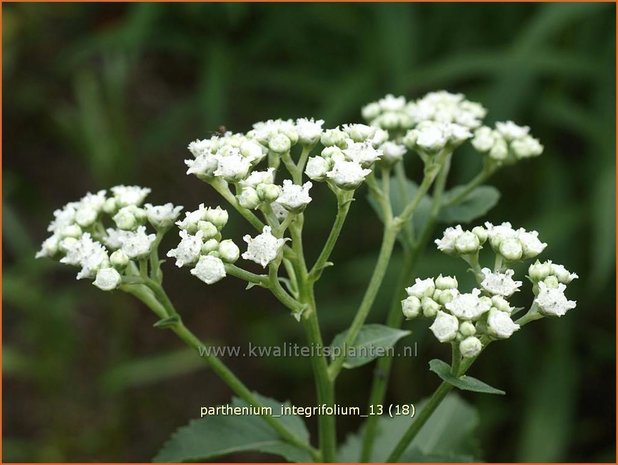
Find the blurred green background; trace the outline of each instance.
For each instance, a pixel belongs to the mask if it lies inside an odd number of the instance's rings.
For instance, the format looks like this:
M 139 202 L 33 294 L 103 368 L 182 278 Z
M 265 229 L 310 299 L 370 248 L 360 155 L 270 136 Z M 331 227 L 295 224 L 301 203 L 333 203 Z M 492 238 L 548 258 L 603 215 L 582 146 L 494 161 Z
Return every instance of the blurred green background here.
M 314 116 L 325 119 L 328 126 L 360 120 L 360 106 L 389 92 L 415 98 L 437 88 L 463 92 L 489 109 L 488 123 L 507 118 L 529 126 L 545 145 L 544 156 L 501 171 L 491 181 L 504 195 L 487 219 L 538 230 L 549 246 L 545 254 L 582 277 L 569 287 L 569 297 L 578 300 L 578 308 L 562 319 L 537 322 L 482 356 L 471 374 L 507 391 L 508 396 L 463 395 L 481 411 L 480 441 L 488 461 L 615 461 L 615 5 L 598 4 L 4 4 L 3 9 L 3 280 L 3 446 L 3 461 L 148 461 L 175 428 L 198 416 L 200 406 L 228 402 L 230 391 L 169 333 L 153 329 L 154 317 L 141 305 L 121 294 L 103 294 L 88 283 L 74 281 L 75 270 L 33 258 L 55 208 L 86 193 L 119 183 L 152 186 L 151 202 L 172 202 L 194 208 L 199 202 L 219 203 L 208 186 L 184 174 L 187 142 L 210 134 L 220 126 L 245 132 L 254 121 L 280 117 Z M 302 330 L 263 290 L 242 291 L 242 283 L 231 279 L 209 288 L 169 264 L 165 267 L 167 288 L 187 322 L 199 335 L 230 344 L 303 342 Z M 349 322 L 372 269 L 380 238 L 380 224 L 361 193 L 333 258 L 337 266 L 326 271 L 318 297 L 327 342 Z M 307 359 L 228 359 L 248 385 L 262 394 L 304 405 L 313 404 L 313 386 Z M 445 346 L 434 343 L 420 327 L 405 341 L 418 344 L 418 358 L 396 360 L 388 401 L 416 401 L 432 392 L 439 380 L 426 369 L 430 358 L 447 356 Z M 310 255 L 316 252 L 335 212 L 327 192 L 317 190 L 307 222 Z M 337 390 L 341 404 L 365 406 L 371 365 L 343 374 Z M 430 249 L 417 272 L 423 276 L 446 270 L 465 274 L 465 266 Z M 450 184 L 466 181 L 479 166 L 479 156 L 464 148 L 456 158 Z M 369 321 L 383 321 L 389 299 L 390 274 Z M 339 438 L 359 427 L 359 418 L 342 418 Z M 237 240 L 248 228 L 236 217 L 226 229 Z M 240 460 L 277 460 L 271 456 L 244 454 L 232 458 Z M 418 166 L 411 162 L 407 173 L 418 180 Z M 394 256 L 391 269 L 393 277 L 400 257 Z M 309 423 L 315 438 L 315 418 Z

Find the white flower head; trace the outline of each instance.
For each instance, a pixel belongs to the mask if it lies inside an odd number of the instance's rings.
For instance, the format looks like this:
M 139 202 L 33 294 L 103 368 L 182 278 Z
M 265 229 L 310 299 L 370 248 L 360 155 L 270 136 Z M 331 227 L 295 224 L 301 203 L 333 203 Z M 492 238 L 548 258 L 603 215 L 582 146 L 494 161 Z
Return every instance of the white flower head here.
M 206 255 L 200 257 L 195 267 L 190 270 L 189 272 L 207 284 L 213 284 L 223 279 L 226 275 L 225 267 L 223 262 L 220 258 L 210 255 Z
M 452 254 L 455 250 L 456 240 L 464 234 L 464 232 L 461 226 L 462 225 L 458 225 L 454 227 L 449 227 L 445 230 L 441 239 L 436 239 L 435 243 L 437 246 L 438 250 L 448 254 Z
M 155 228 L 167 228 L 174 224 L 183 209 L 183 206 L 175 206 L 171 203 L 167 203 L 163 205 L 154 206 L 154 205 L 147 203 L 144 207 L 148 220 Z
M 106 231 L 106 236 L 102 240 L 103 242 L 109 249 L 114 250 L 120 249 L 122 246 L 122 242 L 130 232 L 118 229 L 108 228 Z
M 76 208 L 79 206 L 76 202 L 70 202 L 64 206 L 60 209 L 58 209 L 53 212 L 54 218 L 50 223 L 47 229 L 50 232 L 55 233 L 59 233 L 63 230 L 68 226 L 72 225 L 75 221 Z
M 212 154 L 218 141 L 218 137 L 214 137 L 210 139 L 198 140 L 191 142 L 188 146 L 189 151 L 193 154 L 195 158 L 206 156 Z
M 181 240 L 175 249 L 168 250 L 167 256 L 170 257 L 176 258 L 176 267 L 182 267 L 188 264 L 196 263 L 200 255 L 203 243 L 203 232 L 199 231 L 194 235 L 189 234 L 186 230 L 181 230 L 179 233 Z
M 122 244 L 121 250 L 131 259 L 144 257 L 148 255 L 156 238 L 156 234 L 146 234 L 146 230 L 145 226 L 139 226 L 135 232 L 130 232 L 120 240 Z
M 93 284 L 100 289 L 106 291 L 110 291 L 117 288 L 120 283 L 122 279 L 120 273 L 114 268 L 108 267 L 110 268 L 103 268 L 98 270 Z
M 255 188 L 260 184 L 274 184 L 274 175 L 275 169 L 271 167 L 264 171 L 255 171 L 251 172 L 249 176 L 245 179 L 241 181 L 241 186 L 251 187 Z
M 482 343 L 477 337 L 471 336 L 462 340 L 459 345 L 459 349 L 461 354 L 464 358 L 473 358 L 479 355 L 482 350 Z
M 151 191 L 151 189 L 138 186 L 128 186 L 120 185 L 111 188 L 118 207 L 129 206 L 129 205 L 140 206 Z
M 249 172 L 251 165 L 249 160 L 241 155 L 239 149 L 232 149 L 229 153 L 224 155 L 219 153 L 215 156 L 218 162 L 218 167 L 214 174 L 215 176 L 219 176 L 230 182 L 235 182 L 245 178 Z
M 511 121 L 504 122 L 496 122 L 496 130 L 508 141 L 520 139 L 528 135 L 530 128 L 527 126 L 520 126 Z
M 280 194 L 277 199 L 278 203 L 288 210 L 296 212 L 303 210 L 312 200 L 309 195 L 309 191 L 312 186 L 312 182 L 307 182 L 302 186 L 294 184 L 291 180 L 287 179 L 283 181 L 283 187 Z
M 54 234 L 43 241 L 42 245 L 40 250 L 36 253 L 35 258 L 41 258 L 45 257 L 50 258 L 54 256 L 58 251 L 60 239 L 58 235 Z
M 185 174 L 193 174 L 199 177 L 212 177 L 217 169 L 219 164 L 217 158 L 211 153 L 207 154 L 200 155 L 193 159 L 188 159 L 184 161 L 188 168 Z
M 480 290 L 475 288 L 471 293 L 457 294 L 452 301 L 445 304 L 445 307 L 454 315 L 460 319 L 465 320 L 475 320 L 491 309 L 491 299 L 480 297 Z
M 454 316 L 439 310 L 433 323 L 429 328 L 440 342 L 447 342 L 452 340 L 456 337 L 459 326 L 458 319 Z
M 480 104 L 466 100 L 464 94 L 455 94 L 445 91 L 439 91 L 435 92 L 430 92 L 420 99 L 407 105 L 406 109 L 414 124 L 418 124 L 425 121 L 433 121 L 447 123 L 455 123 L 466 127 L 472 129 L 479 127 L 483 118 L 486 114 L 486 109 Z
M 314 144 L 318 142 L 322 134 L 322 126 L 325 122 L 322 120 L 317 120 L 304 118 L 296 119 L 296 130 L 298 134 L 299 141 L 304 144 Z
M 529 232 L 522 228 L 517 230 L 517 237 L 521 243 L 523 248 L 524 258 L 533 258 L 540 254 L 546 248 L 547 244 L 542 242 L 538 238 L 538 231 L 529 231 Z
M 410 287 L 406 288 L 406 292 L 407 292 L 409 296 L 414 296 L 420 299 L 424 297 L 431 297 L 435 290 L 435 284 L 433 278 L 421 279 L 416 277 L 415 284 Z
M 181 220 L 176 222 L 176 224 L 180 229 L 187 230 L 193 232 L 197 231 L 197 226 L 199 222 L 206 219 L 206 215 L 207 209 L 203 203 L 199 205 L 197 210 L 193 211 L 185 212 L 185 218 Z
M 573 280 L 578 278 L 578 274 L 569 272 L 563 265 L 558 264 L 554 264 L 550 262 L 550 271 L 558 280 L 560 282 L 564 284 L 569 284 Z
M 548 287 L 543 281 L 538 284 L 539 288 L 539 292 L 534 301 L 542 314 L 550 316 L 563 316 L 567 311 L 576 307 L 576 302 L 567 299 L 564 293 L 566 286 L 560 282 L 557 287 Z
M 359 187 L 365 179 L 367 175 L 371 174 L 371 169 L 364 169 L 359 163 L 339 159 L 334 160 L 333 168 L 326 175 L 334 184 L 343 189 L 353 190 Z
M 382 152 L 382 160 L 390 163 L 394 163 L 402 159 L 407 151 L 405 145 L 395 143 L 391 141 L 386 141 L 379 147 Z
M 512 269 L 508 269 L 504 272 L 494 272 L 488 268 L 483 268 L 481 272 L 482 272 L 484 278 L 481 285 L 484 290 L 494 295 L 498 295 L 506 297 L 510 296 L 517 291 L 518 291 L 523 282 L 513 280 L 514 271 Z
M 347 134 L 349 138 L 356 142 L 362 142 L 366 141 L 370 139 L 375 135 L 376 131 L 376 127 L 369 126 L 362 124 L 346 124 L 340 128 Z
M 244 235 L 243 240 L 248 243 L 247 251 L 242 254 L 242 258 L 253 261 L 265 267 L 276 258 L 281 248 L 287 239 L 280 239 L 272 235 L 270 226 L 264 226 L 262 233 L 253 238 L 249 235 Z
M 496 337 L 503 339 L 508 338 L 521 327 L 513 322 L 509 314 L 495 309 L 491 309 L 487 318 L 487 324 L 489 333 Z
M 355 162 L 364 167 L 369 167 L 379 159 L 382 155 L 382 150 L 374 148 L 371 142 L 367 141 L 361 142 L 356 142 L 350 141 L 345 149 L 343 149 L 343 153 L 349 161 Z

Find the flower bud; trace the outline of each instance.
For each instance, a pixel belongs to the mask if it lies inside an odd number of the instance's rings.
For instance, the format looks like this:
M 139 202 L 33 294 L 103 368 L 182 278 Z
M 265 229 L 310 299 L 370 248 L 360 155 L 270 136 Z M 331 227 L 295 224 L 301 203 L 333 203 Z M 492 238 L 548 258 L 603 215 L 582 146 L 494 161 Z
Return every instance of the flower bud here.
M 98 270 L 93 284 L 100 289 L 105 291 L 109 291 L 117 288 L 120 283 L 122 278 L 118 271 L 114 268 L 103 268 Z
M 287 135 L 283 134 L 277 134 L 271 138 L 269 142 L 269 147 L 273 152 L 280 153 L 285 153 L 289 151 L 291 147 L 292 143 L 290 139 Z
M 112 197 L 113 198 L 108 198 L 104 203 L 102 208 L 105 213 L 110 214 L 110 215 L 115 213 L 118 207 L 117 204 L 116 199 Z
M 474 336 L 472 335 L 476 334 L 476 329 L 473 323 L 469 321 L 464 321 L 460 323 L 459 332 L 465 337 Z
M 438 311 L 442 308 L 439 304 L 429 297 L 422 297 L 421 303 L 423 311 L 423 315 L 426 317 L 431 318 L 437 315 Z
M 204 216 L 205 220 L 210 222 L 216 226 L 220 230 L 226 225 L 228 220 L 229 216 L 228 212 L 226 210 L 219 207 L 210 208 L 205 211 Z
M 473 358 L 479 355 L 482 350 L 482 345 L 481 341 L 477 338 L 472 336 L 473 337 L 468 337 L 460 342 L 459 348 L 461 355 L 465 358 Z
M 530 265 L 528 272 L 529 277 L 534 281 L 538 282 L 543 280 L 548 277 L 551 271 L 551 267 L 550 263 L 542 263 L 537 260 L 534 264 Z
M 499 253 L 505 258 L 512 261 L 521 259 L 523 253 L 523 249 L 521 243 L 518 239 L 512 238 L 507 238 L 500 242 L 498 249 Z
M 219 245 L 218 250 L 220 258 L 225 262 L 232 263 L 236 262 L 240 255 L 240 250 L 238 246 L 231 240 L 227 239 L 222 241 Z
M 505 312 L 510 313 L 512 312 L 512 308 L 507 300 L 503 297 L 498 295 L 494 295 L 491 299 L 492 304 L 497 310 Z
M 76 224 L 72 224 L 63 228 L 61 232 L 61 236 L 64 238 L 78 238 L 82 235 L 82 231 L 80 227 Z
M 563 265 L 551 264 L 551 273 L 557 278 L 560 283 L 566 284 L 570 283 L 573 279 L 577 279 L 578 275 L 574 273 L 570 273 Z
M 203 235 L 203 240 L 208 240 L 216 237 L 219 232 L 215 225 L 207 221 L 199 221 L 197 225 L 198 227 L 198 231 L 202 231 Z
M 436 288 L 443 290 L 448 289 L 456 289 L 458 286 L 458 282 L 456 278 L 455 277 L 443 276 L 440 274 L 438 278 L 436 278 L 435 282 Z
M 257 186 L 256 192 L 259 198 L 264 201 L 270 203 L 278 199 L 281 192 L 281 187 L 277 185 L 273 184 L 261 184 Z
M 453 340 L 457 335 L 459 323 L 456 317 L 442 311 L 439 311 L 433 323 L 429 328 L 440 342 L 447 342 Z
M 305 170 L 305 174 L 311 179 L 317 181 L 322 181 L 326 179 L 326 173 L 331 169 L 329 162 L 324 158 L 319 156 L 315 156 L 308 159 Z
M 212 239 L 205 241 L 203 245 L 201 247 L 201 254 L 206 255 L 210 254 L 211 252 L 218 251 L 219 243 L 220 242 L 215 239 Z
M 411 319 L 415 318 L 419 315 L 421 307 L 421 302 L 418 298 L 413 296 L 410 296 L 400 302 L 402 303 L 402 311 L 406 319 Z
M 415 283 L 411 287 L 405 288 L 408 295 L 414 296 L 420 299 L 424 297 L 428 297 L 432 296 L 435 290 L 435 285 L 433 279 L 429 278 L 422 280 L 416 277 Z
M 92 208 L 88 207 L 78 209 L 76 213 L 75 218 L 76 223 L 83 228 L 86 228 L 92 225 L 96 220 L 98 215 L 97 211 Z
M 550 276 L 549 276 L 543 281 L 547 287 L 548 288 L 557 288 L 559 287 L 559 283 L 558 278 L 552 275 Z
M 321 143 L 326 147 L 333 146 L 344 147 L 346 143 L 346 138 L 347 140 L 346 134 L 342 131 L 338 129 L 325 130 L 321 137 Z
M 336 146 L 327 146 L 322 150 L 321 155 L 324 159 L 328 160 L 332 158 L 337 158 L 344 159 L 345 157 L 343 151 L 340 147 Z
M 110 261 L 111 265 L 117 268 L 121 269 L 127 266 L 130 260 L 128 256 L 121 250 L 115 250 L 110 256 Z
M 123 207 L 114 215 L 113 219 L 119 229 L 129 231 L 134 229 L 138 226 L 138 222 L 136 217 L 133 211 L 130 207 Z
M 240 148 L 240 152 L 243 156 L 252 161 L 259 160 L 263 158 L 265 154 L 262 146 L 257 142 L 253 140 L 246 140 L 241 143 Z
M 241 190 L 241 194 L 237 196 L 238 202 L 241 207 L 248 209 L 253 209 L 257 208 L 260 203 L 260 199 L 256 189 L 250 187 L 246 187 Z
M 458 237 L 455 242 L 455 248 L 458 253 L 463 254 L 472 254 L 478 252 L 480 246 L 480 242 L 478 237 L 473 232 L 466 231 Z
M 447 290 L 443 290 L 439 297 L 438 301 L 441 305 L 445 305 L 450 302 L 455 298 L 457 294 L 457 290 L 455 289 L 445 289 Z
M 370 121 L 374 119 L 380 115 L 381 109 L 380 105 L 376 102 L 372 102 L 362 108 L 361 113 L 363 117 L 366 121 Z
M 487 231 L 483 227 L 477 226 L 472 229 L 472 231 L 478 238 L 481 245 L 485 243 L 488 237 L 488 235 Z

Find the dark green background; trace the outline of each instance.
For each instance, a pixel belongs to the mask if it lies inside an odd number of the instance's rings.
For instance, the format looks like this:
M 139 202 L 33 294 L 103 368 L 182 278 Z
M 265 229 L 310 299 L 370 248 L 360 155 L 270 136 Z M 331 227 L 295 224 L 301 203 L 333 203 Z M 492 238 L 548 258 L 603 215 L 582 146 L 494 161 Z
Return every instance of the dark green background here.
M 489 107 L 488 121 L 507 119 L 530 125 L 546 147 L 543 156 L 502 171 L 490 181 L 504 193 L 489 219 L 537 230 L 549 245 L 545 255 L 581 275 L 568 289 L 579 307 L 562 319 L 537 322 L 484 354 L 470 374 L 508 391 L 507 397 L 464 395 L 481 411 L 480 440 L 486 461 L 615 461 L 615 159 L 615 7 L 610 4 L 308 4 L 301 5 L 97 4 L 46 5 L 15 4 L 3 7 L 3 153 L 4 375 L 3 460 L 8 461 L 148 461 L 176 427 L 199 415 L 199 406 L 228 402 L 230 391 L 170 334 L 152 328 L 153 316 L 125 295 L 103 294 L 85 281 L 74 282 L 75 270 L 33 258 L 54 208 L 94 190 L 120 183 L 151 186 L 153 202 L 170 201 L 193 208 L 200 202 L 219 203 L 210 188 L 185 174 L 186 144 L 223 126 L 245 132 L 254 121 L 280 117 L 314 116 L 325 119 L 328 126 L 359 120 L 360 106 L 389 92 L 415 98 L 432 89 L 460 91 Z M 210 288 L 169 264 L 165 266 L 167 287 L 189 326 L 200 335 L 231 344 L 272 344 L 303 341 L 301 329 L 263 290 L 242 291 L 242 284 L 232 278 Z M 337 266 L 325 272 L 319 297 L 327 341 L 349 321 L 371 271 L 379 243 L 380 225 L 361 193 L 333 258 Z M 272 359 L 229 359 L 230 366 L 257 392 L 303 405 L 314 403 L 308 360 Z M 397 361 L 388 401 L 416 401 L 432 392 L 439 380 L 426 369 L 430 358 L 447 356 L 447 347 L 436 343 L 420 325 L 406 342 L 418 342 L 419 357 Z M 307 222 L 310 255 L 316 252 L 335 211 L 327 193 L 317 188 Z M 338 391 L 341 404 L 364 406 L 372 365 L 342 375 Z M 422 277 L 446 270 L 465 274 L 465 266 L 430 249 L 418 271 Z M 479 166 L 479 156 L 464 149 L 455 158 L 451 184 L 467 180 Z M 369 321 L 382 321 L 388 300 L 390 273 Z M 238 240 L 248 229 L 236 218 L 225 231 Z M 356 429 L 360 419 L 343 418 L 340 435 Z M 410 163 L 409 176 L 419 179 L 418 165 Z M 235 459 L 273 459 L 248 453 Z

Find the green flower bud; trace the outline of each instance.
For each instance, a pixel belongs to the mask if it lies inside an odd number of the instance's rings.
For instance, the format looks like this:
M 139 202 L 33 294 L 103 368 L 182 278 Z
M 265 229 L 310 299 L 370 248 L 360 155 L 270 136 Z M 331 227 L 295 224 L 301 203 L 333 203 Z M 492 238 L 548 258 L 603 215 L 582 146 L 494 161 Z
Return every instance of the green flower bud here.
M 435 284 L 438 289 L 456 289 L 458 286 L 458 282 L 456 278 L 455 277 L 443 276 L 442 277 L 441 273 L 437 279 L 436 277 Z
M 71 224 L 73 225 L 69 225 L 62 229 L 61 233 L 61 237 L 66 238 L 78 238 L 82 235 L 82 231 L 80 227 L 76 224 Z
M 480 243 L 479 239 L 476 234 L 469 231 L 466 231 L 458 237 L 455 242 L 455 248 L 458 253 L 463 254 L 472 254 L 478 252 L 480 247 Z
M 216 239 L 211 239 L 209 240 L 208 240 L 203 244 L 201 248 L 201 252 L 203 255 L 207 255 L 214 251 L 218 251 L 219 243 Z
M 203 231 L 203 240 L 208 240 L 216 237 L 219 232 L 215 225 L 207 221 L 199 221 L 197 225 L 198 227 L 198 231 Z
M 485 228 L 478 226 L 477 226 L 472 229 L 472 231 L 478 238 L 481 245 L 485 243 L 488 237 L 488 234 Z
M 472 336 L 468 337 L 460 342 L 459 347 L 460 352 L 464 358 L 473 358 L 479 355 L 482 350 L 482 342 L 477 338 Z
M 108 198 L 104 203 L 102 208 L 105 213 L 110 214 L 114 214 L 117 210 L 118 206 L 117 205 L 116 199 L 112 197 L 113 198 Z
M 128 256 L 121 250 L 115 250 L 110 256 L 110 261 L 111 265 L 117 268 L 121 269 L 127 266 L 130 260 Z
M 256 189 L 258 197 L 262 200 L 266 202 L 270 203 L 276 200 L 279 196 L 281 192 L 281 187 L 277 185 L 273 184 L 259 184 Z
M 247 209 L 254 209 L 258 207 L 260 203 L 260 198 L 255 188 L 250 187 L 246 187 L 241 190 L 241 194 L 237 196 L 238 201 L 240 206 Z
M 505 298 L 501 296 L 496 295 L 491 298 L 491 299 L 493 307 L 494 307 L 499 310 L 504 312 L 511 313 L 512 309 L 512 308 L 509 303 Z
M 426 317 L 431 318 L 436 316 L 441 307 L 439 304 L 429 297 L 422 297 L 421 303 L 423 311 L 423 315 Z
M 438 301 L 441 305 L 445 305 L 453 300 L 457 294 L 457 290 L 455 289 L 445 289 L 441 294 Z
M 229 216 L 228 212 L 226 210 L 219 207 L 213 208 L 208 208 L 204 214 L 205 220 L 210 222 L 216 226 L 220 230 L 226 225 L 228 220 Z
M 514 238 L 508 238 L 500 242 L 498 249 L 499 253 L 505 258 L 512 261 L 521 259 L 523 252 L 523 248 L 520 241 Z
M 344 147 L 346 142 L 347 137 L 345 133 L 338 129 L 325 130 L 321 137 L 321 143 L 326 147 L 333 146 Z
M 402 311 L 406 319 L 411 319 L 415 318 L 419 315 L 421 308 L 421 301 L 417 297 L 411 296 L 402 301 Z
M 229 263 L 233 263 L 237 261 L 240 255 L 240 250 L 238 246 L 231 240 L 227 239 L 219 243 L 218 250 L 220 258 L 224 261 Z
M 542 263 L 537 260 L 534 264 L 530 265 L 528 272 L 529 277 L 534 281 L 542 281 L 550 275 L 551 271 L 551 265 L 548 263 Z
M 476 334 L 476 329 L 473 323 L 469 321 L 464 321 L 460 324 L 459 329 L 460 333 L 465 337 L 474 336 L 472 335 Z
M 549 289 L 550 288 L 558 288 L 559 286 L 559 281 L 556 276 L 550 275 L 552 276 L 549 276 L 543 281 Z
M 285 153 L 289 151 L 291 147 L 292 143 L 290 139 L 287 135 L 283 134 L 277 134 L 270 139 L 269 143 L 269 147 L 273 152 L 280 153 Z

